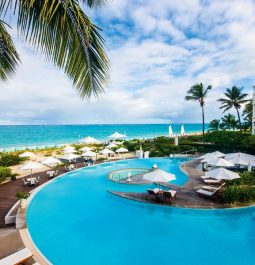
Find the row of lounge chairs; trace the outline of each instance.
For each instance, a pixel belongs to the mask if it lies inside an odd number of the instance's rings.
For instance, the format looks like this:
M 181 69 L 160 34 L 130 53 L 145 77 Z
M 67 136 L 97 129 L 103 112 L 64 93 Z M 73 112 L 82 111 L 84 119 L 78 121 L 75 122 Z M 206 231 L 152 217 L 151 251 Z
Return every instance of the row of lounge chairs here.
M 205 185 L 200 188 L 200 189 L 195 192 L 197 192 L 199 196 L 210 198 L 217 194 L 222 188 L 225 184 L 222 180 L 211 179 L 211 178 L 205 176 L 201 176 L 201 178 L 205 184 L 209 184 L 210 185 Z M 219 186 L 210 186 L 212 185 L 216 185 L 218 184 L 222 184 Z
M 154 202 L 167 202 L 171 203 L 172 201 L 172 200 L 176 199 L 176 194 L 177 192 L 173 190 L 169 189 L 170 190 L 164 190 L 157 188 L 153 189 L 148 189 L 147 192 L 148 193 L 146 198 L 147 200 L 151 198 L 152 198 L 156 201 Z

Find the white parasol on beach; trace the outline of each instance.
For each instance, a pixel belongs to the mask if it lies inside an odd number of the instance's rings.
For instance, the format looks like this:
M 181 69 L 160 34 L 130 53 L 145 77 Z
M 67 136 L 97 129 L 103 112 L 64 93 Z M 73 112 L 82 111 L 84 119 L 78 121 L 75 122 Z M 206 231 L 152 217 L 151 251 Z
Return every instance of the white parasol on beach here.
M 87 144 L 99 144 L 100 142 L 100 141 L 92 137 L 89 136 L 85 138 L 80 141 L 84 143 Z
M 26 158 L 35 159 L 39 157 L 35 154 L 31 152 L 27 151 L 25 152 L 24 152 L 18 156 L 22 158 Z
M 81 156 L 86 157 L 96 157 L 97 155 L 97 153 L 89 150 L 83 153 L 82 154 Z
M 169 125 L 169 137 L 173 137 L 174 136 L 173 133 L 171 125 Z
M 55 165 L 61 164 L 61 161 L 56 158 L 52 157 L 50 157 L 46 158 L 46 159 L 42 161 L 42 164 L 52 167 L 53 166 L 57 166 Z
M 85 146 L 80 149 L 78 150 L 84 152 L 85 152 L 93 150 L 92 149 L 92 148 Z
M 238 174 L 234 172 L 221 167 L 222 168 L 219 168 L 209 171 L 205 173 L 205 176 L 219 180 L 231 180 L 235 179 L 240 178 L 239 174 Z
M 176 179 L 176 176 L 173 174 L 167 172 L 160 169 L 157 169 L 153 171 L 145 174 L 143 175 L 143 179 L 148 180 L 152 182 L 169 182 Z
M 184 136 L 185 134 L 185 132 L 184 125 L 181 125 L 181 136 Z
M 40 163 L 36 162 L 29 162 L 25 164 L 21 169 L 22 170 L 31 170 L 31 176 L 32 174 L 33 169 L 39 169 L 43 167 L 44 166 Z
M 127 153 L 128 151 L 128 149 L 122 147 L 118 149 L 117 148 L 116 153 Z
M 70 154 L 66 154 L 66 155 L 60 157 L 60 159 L 71 161 L 71 160 L 75 160 L 81 156 L 71 153 Z
M 212 158 L 214 159 L 209 160 L 211 159 L 207 159 L 207 164 L 217 167 L 234 167 L 235 165 L 231 162 L 225 159 L 221 158 Z
M 236 165 L 249 166 L 247 165 L 251 164 L 251 166 L 255 166 L 255 156 L 248 154 L 239 152 L 237 153 L 231 153 L 226 155 L 225 158 L 226 159 L 229 161 L 230 161 Z
M 117 132 L 113 133 L 113 134 L 109 136 L 109 138 L 114 139 L 121 139 L 127 137 L 126 135 L 118 133 L 119 132 Z

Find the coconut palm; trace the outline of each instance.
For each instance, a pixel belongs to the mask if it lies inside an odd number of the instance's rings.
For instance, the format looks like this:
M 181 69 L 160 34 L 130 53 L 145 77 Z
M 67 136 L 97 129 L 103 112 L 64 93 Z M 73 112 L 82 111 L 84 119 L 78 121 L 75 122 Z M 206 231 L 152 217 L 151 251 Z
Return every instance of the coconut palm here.
M 201 82 L 200 84 L 196 84 L 190 88 L 187 92 L 188 95 L 185 98 L 185 100 L 190 101 L 198 101 L 202 110 L 202 116 L 203 130 L 203 134 L 204 136 L 205 128 L 205 118 L 204 113 L 205 99 L 210 89 L 211 91 L 212 87 L 210 84 L 207 88 L 204 88 L 203 84 Z
M 242 92 L 243 88 L 239 88 L 239 87 L 234 86 L 230 89 L 231 88 L 227 88 L 225 94 L 224 92 L 225 98 L 221 98 L 217 100 L 223 105 L 219 108 L 223 109 L 223 113 L 233 108 L 237 111 L 238 119 L 240 127 L 241 127 L 241 120 L 239 110 L 240 109 L 242 104 L 247 102 L 248 100 L 246 99 L 248 95 L 249 94 L 243 93 Z
M 220 120 L 215 119 L 210 122 L 208 128 L 210 129 L 207 131 L 219 131 L 220 129 Z
M 221 128 L 229 130 L 235 130 L 238 126 L 238 122 L 235 117 L 235 116 L 231 114 L 229 114 L 225 115 L 222 119 L 221 126 Z
M 243 116 L 245 121 L 251 122 L 252 120 L 252 111 L 253 109 L 252 100 L 249 100 L 247 104 L 245 105 L 242 116 Z
M 94 25 L 86 14 L 82 10 L 79 4 L 82 3 L 89 7 L 96 7 L 103 4 L 106 0 L 35 0 L 0 0 L 0 18 L 3 20 L 7 17 L 6 14 L 17 17 L 17 28 L 20 39 L 30 44 L 45 55 L 47 61 L 64 70 L 67 76 L 71 79 L 74 86 L 82 98 L 101 93 L 108 79 L 108 69 L 109 63 L 106 55 L 104 49 L 105 42 L 100 34 L 100 29 Z M 6 31 L 6 27 L 1 22 L 0 31 L 0 54 L 1 73 L 0 78 L 5 81 L 16 69 L 19 58 L 10 36 Z

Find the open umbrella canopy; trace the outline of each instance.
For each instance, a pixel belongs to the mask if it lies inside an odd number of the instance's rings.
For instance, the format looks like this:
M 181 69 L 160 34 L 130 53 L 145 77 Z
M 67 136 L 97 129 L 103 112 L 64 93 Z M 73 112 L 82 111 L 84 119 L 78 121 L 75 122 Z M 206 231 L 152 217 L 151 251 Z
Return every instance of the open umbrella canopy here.
M 76 152 L 76 150 L 74 149 L 67 149 L 63 151 L 65 155 L 66 154 L 71 154 Z
M 109 136 L 109 138 L 114 139 L 121 139 L 126 137 L 126 135 L 118 133 L 119 132 L 117 132 L 113 133 L 113 134 Z
M 144 174 L 143 179 L 148 180 L 152 182 L 168 182 L 176 179 L 176 176 L 173 174 L 167 172 L 160 169 L 157 169 L 157 170 Z
M 184 136 L 185 134 L 184 124 L 183 126 L 182 124 L 181 129 L 181 136 Z
M 79 158 L 81 156 L 71 153 L 70 154 L 66 154 L 66 155 L 60 157 L 60 159 L 67 160 L 69 161 L 72 160 Z
M 221 158 L 218 158 L 214 159 L 207 159 L 207 163 L 210 165 L 217 167 L 234 167 L 235 165 L 231 162 L 225 159 Z
M 22 170 L 28 170 L 39 169 L 43 167 L 43 165 L 39 163 L 35 162 L 29 162 L 25 164 L 21 169 Z
M 169 127 L 169 137 L 173 137 L 173 133 L 171 125 Z
M 72 146 L 66 146 L 62 149 L 63 151 L 74 150 L 75 152 L 75 148 Z
M 215 151 L 211 153 L 210 154 L 214 155 L 219 158 L 221 158 L 225 157 L 225 154 L 219 151 Z
M 85 146 L 80 149 L 79 150 L 79 151 L 86 152 L 92 150 L 92 148 Z
M 24 157 L 31 158 L 37 158 L 37 155 L 31 152 L 26 151 L 26 152 L 23 153 L 19 155 L 19 157 L 24 158 Z
M 52 157 L 50 157 L 46 158 L 46 159 L 42 161 L 42 164 L 50 166 L 54 166 L 62 163 L 61 162 L 61 161 L 56 158 Z
M 118 153 L 127 153 L 128 151 L 128 149 L 122 147 L 118 149 L 115 151 Z
M 81 154 L 83 155 L 80 156 L 87 157 L 96 157 L 97 155 L 98 154 L 92 151 L 89 150 L 87 151 Z
M 231 162 L 235 164 L 236 165 L 241 165 L 248 166 L 250 163 L 253 166 L 255 166 L 255 156 L 248 154 L 239 152 L 237 153 L 231 153 L 226 155 L 225 158 L 226 159 Z
M 99 152 L 102 154 L 105 155 L 111 154 L 114 154 L 114 151 L 110 150 L 106 148 L 107 149 L 105 149 Z
M 80 141 L 84 143 L 87 144 L 99 144 L 100 142 L 100 141 L 92 137 L 89 136 L 85 138 Z
M 107 147 L 108 148 L 114 148 L 118 147 L 118 145 L 114 143 L 110 143 Z
M 218 157 L 210 153 L 208 153 L 198 158 L 199 159 L 201 159 L 201 163 L 207 163 L 213 160 L 219 159 L 218 158 Z
M 205 176 L 216 179 L 221 180 L 231 180 L 235 179 L 240 178 L 239 174 L 236 173 L 232 171 L 228 170 L 224 168 L 219 168 L 212 170 L 205 173 Z

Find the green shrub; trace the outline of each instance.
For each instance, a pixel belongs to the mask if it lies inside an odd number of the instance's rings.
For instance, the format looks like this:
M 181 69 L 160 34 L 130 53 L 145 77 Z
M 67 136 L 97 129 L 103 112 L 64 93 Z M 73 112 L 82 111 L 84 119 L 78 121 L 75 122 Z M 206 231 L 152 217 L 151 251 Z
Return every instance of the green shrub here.
M 2 153 L 0 155 L 0 166 L 6 167 L 10 166 L 17 165 L 26 160 L 25 158 L 20 158 L 18 154 Z
M 223 195 L 224 199 L 225 202 L 233 204 L 239 203 L 250 202 L 255 200 L 255 187 L 244 185 L 239 185 L 241 186 L 236 185 L 232 185 L 225 188 Z
M 7 167 L 4 167 L 0 166 L 0 183 L 1 183 L 9 178 L 11 178 L 13 175 L 11 169 Z
M 16 197 L 19 199 L 27 199 L 30 195 L 30 193 L 28 192 L 18 192 L 17 194 L 16 192 Z
M 244 171 L 246 172 L 239 173 L 239 174 L 241 178 L 235 179 L 228 182 L 228 186 L 233 185 L 255 185 L 255 174 L 254 170 L 253 172 Z

